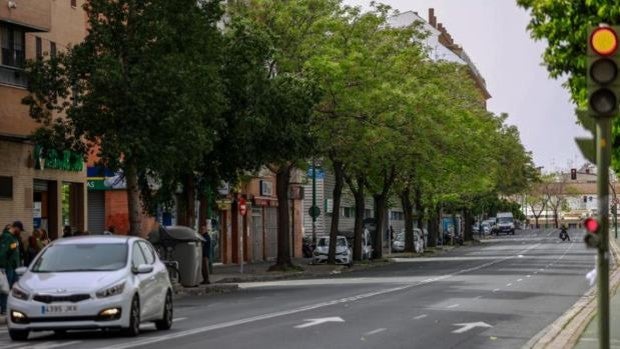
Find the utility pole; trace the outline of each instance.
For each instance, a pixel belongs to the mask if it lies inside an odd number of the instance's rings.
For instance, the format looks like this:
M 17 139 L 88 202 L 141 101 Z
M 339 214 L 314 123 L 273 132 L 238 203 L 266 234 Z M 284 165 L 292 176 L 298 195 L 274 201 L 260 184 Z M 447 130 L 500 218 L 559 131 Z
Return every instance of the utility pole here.
M 316 245 L 317 236 L 316 235 L 316 222 L 317 216 L 314 212 L 316 205 L 316 162 L 314 158 L 313 157 L 312 166 L 312 210 L 311 214 L 312 222 L 312 241 L 313 245 Z

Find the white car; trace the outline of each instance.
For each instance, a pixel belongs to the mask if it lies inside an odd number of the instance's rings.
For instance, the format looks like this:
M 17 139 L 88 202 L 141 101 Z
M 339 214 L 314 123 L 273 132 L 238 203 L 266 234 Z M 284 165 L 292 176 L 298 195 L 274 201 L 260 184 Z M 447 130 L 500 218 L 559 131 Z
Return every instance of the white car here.
M 413 234 L 413 238 L 414 248 L 415 253 L 422 253 L 424 250 L 424 241 L 423 234 L 422 230 L 418 229 L 419 228 L 414 228 Z M 392 243 L 392 252 L 405 252 L 405 233 L 403 232 L 396 235 L 395 239 Z
M 342 236 L 337 236 L 336 245 L 336 264 L 342 264 L 350 266 L 352 265 L 352 252 L 346 237 Z M 328 254 L 330 237 L 321 237 L 318 241 L 315 249 L 313 253 L 313 264 L 317 264 L 326 263 L 328 260 Z
M 64 238 L 55 241 L 43 249 L 28 268 L 19 268 L 16 272 L 22 276 L 13 286 L 8 299 L 8 332 L 12 340 L 27 340 L 30 331 L 42 331 L 51 330 L 59 332 L 76 329 L 121 329 L 127 336 L 137 336 L 142 322 L 154 322 L 158 330 L 170 329 L 173 319 L 172 288 L 166 268 L 149 242 L 137 237 L 115 236 L 100 236 Z

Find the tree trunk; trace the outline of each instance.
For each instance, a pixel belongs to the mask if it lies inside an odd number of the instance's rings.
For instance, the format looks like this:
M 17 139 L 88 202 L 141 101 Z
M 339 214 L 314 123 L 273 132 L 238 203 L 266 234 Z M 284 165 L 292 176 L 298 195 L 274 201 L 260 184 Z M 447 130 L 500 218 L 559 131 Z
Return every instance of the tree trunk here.
M 328 264 L 335 264 L 336 260 L 336 245 L 338 233 L 342 192 L 344 185 L 344 166 L 342 162 L 334 161 L 333 165 L 335 180 L 335 185 L 333 191 L 333 206 L 331 222 L 328 255 Z
M 405 226 L 405 252 L 414 252 L 414 240 L 413 231 L 414 227 L 413 216 L 413 204 L 410 195 L 410 189 L 406 187 L 402 192 L 400 196 L 401 200 L 402 208 L 404 212 Z
M 285 270 L 290 268 L 294 268 L 291 257 L 290 244 L 289 200 L 288 199 L 289 185 L 292 166 L 288 165 L 280 165 L 276 172 L 276 193 L 278 201 L 278 206 L 277 210 L 278 214 L 277 219 L 277 225 L 278 229 L 277 234 L 277 257 L 276 264 L 269 268 L 270 271 Z
M 365 179 L 361 176 L 354 180 L 348 176 L 346 179 L 350 189 L 354 196 L 355 202 L 355 216 L 354 231 L 353 254 L 354 261 L 362 261 L 362 244 L 364 225 L 363 221 L 365 214 L 365 198 L 364 193 Z
M 141 230 L 141 209 L 140 190 L 138 180 L 137 168 L 135 164 L 131 162 L 128 162 L 126 168 L 125 176 L 127 185 L 128 206 L 129 222 L 130 228 L 129 235 L 138 236 Z
M 555 228 L 559 228 L 559 215 L 557 211 L 558 210 L 554 210 L 554 222 Z
M 437 242 L 439 235 L 439 225 L 440 215 L 441 209 L 439 204 L 437 204 L 434 210 L 430 216 L 428 222 L 428 232 L 429 230 L 428 245 L 429 247 L 433 247 L 437 246 Z
M 466 209 L 463 211 L 464 215 L 465 226 L 464 229 L 464 239 L 465 241 L 469 241 L 473 240 L 473 231 L 472 227 L 474 223 L 474 218 L 469 209 Z
M 386 204 L 386 196 L 382 194 L 373 194 L 374 203 L 376 227 L 375 234 L 373 241 L 373 252 L 374 258 L 378 259 L 382 259 L 383 248 L 382 244 L 383 240 L 385 220 Z
M 422 194 L 420 189 L 416 187 L 415 191 L 414 202 L 418 217 L 418 228 L 422 231 L 424 231 L 424 226 L 423 221 L 425 218 L 424 212 L 425 208 L 423 207 L 422 200 Z
M 534 219 L 535 217 L 535 228 L 538 229 L 540 228 L 539 223 L 539 216 L 535 216 Z

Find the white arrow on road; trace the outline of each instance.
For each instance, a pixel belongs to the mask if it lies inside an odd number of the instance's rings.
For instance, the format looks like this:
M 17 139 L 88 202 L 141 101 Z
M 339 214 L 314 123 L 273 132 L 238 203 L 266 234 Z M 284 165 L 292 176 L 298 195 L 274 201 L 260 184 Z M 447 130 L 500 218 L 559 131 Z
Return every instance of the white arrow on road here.
M 295 326 L 295 328 L 305 328 L 330 322 L 346 322 L 340 317 L 326 317 L 328 318 L 309 319 L 305 319 L 306 323 L 299 325 Z
M 490 328 L 494 326 L 488 324 L 484 322 L 474 322 L 472 323 L 466 323 L 452 324 L 455 326 L 460 326 L 462 327 L 451 332 L 456 333 L 458 334 L 466 332 L 477 327 Z

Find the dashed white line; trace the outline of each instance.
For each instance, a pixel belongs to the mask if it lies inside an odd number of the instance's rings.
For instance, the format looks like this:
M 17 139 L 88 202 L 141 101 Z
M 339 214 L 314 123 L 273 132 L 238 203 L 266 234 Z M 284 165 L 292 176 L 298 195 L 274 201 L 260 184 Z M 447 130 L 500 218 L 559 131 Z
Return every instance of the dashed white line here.
M 364 333 L 364 336 L 368 336 L 376 334 L 382 332 L 386 330 L 386 328 L 380 328 L 376 329 L 372 331 L 370 331 L 366 333 Z
M 497 292 L 501 289 L 497 288 L 492 291 L 493 292 Z
M 531 275 L 526 275 L 527 278 L 531 278 Z
M 45 342 L 38 344 L 30 346 L 21 347 L 21 349 L 41 349 L 56 348 L 66 346 L 74 345 L 82 342 L 80 341 L 72 341 L 68 342 L 60 342 L 62 343 L 56 342 Z
M 447 307 L 448 308 L 455 308 L 460 306 L 460 304 L 453 304 Z
M 417 320 L 425 318 L 429 315 L 426 314 L 422 314 L 422 315 L 417 316 L 412 319 Z
M 512 286 L 512 283 L 508 283 L 507 285 L 506 283 L 506 287 L 508 287 Z
M 518 279 L 517 282 L 521 282 L 524 280 L 522 279 Z

